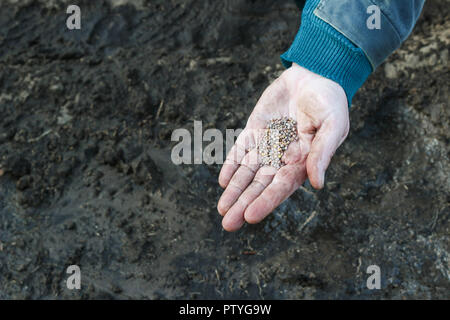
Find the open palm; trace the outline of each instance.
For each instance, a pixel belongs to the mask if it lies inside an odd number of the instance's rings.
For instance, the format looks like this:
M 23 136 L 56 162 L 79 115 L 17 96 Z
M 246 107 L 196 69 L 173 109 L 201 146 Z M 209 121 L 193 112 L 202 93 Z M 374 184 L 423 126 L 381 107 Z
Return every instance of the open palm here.
M 245 128 L 230 151 L 220 173 L 219 184 L 225 189 L 218 203 L 218 211 L 223 217 L 222 226 L 229 231 L 238 230 L 245 222 L 257 224 L 286 199 L 309 178 L 311 185 L 318 189 L 323 188 L 325 172 L 334 153 L 347 136 L 349 127 L 348 105 L 345 93 L 341 86 L 335 82 L 311 72 L 295 64 L 287 70 L 264 91 L 248 120 Z M 262 131 L 272 118 L 291 117 L 297 121 L 298 139 L 290 144 L 282 159 L 286 165 L 278 169 L 267 166 L 261 167 L 256 147 Z

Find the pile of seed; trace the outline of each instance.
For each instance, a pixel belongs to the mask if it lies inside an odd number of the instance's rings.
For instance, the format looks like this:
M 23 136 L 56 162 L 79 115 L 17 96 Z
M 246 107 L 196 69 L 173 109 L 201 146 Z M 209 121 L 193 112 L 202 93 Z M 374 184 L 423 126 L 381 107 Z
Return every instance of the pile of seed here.
M 288 147 L 290 143 L 298 139 L 297 132 L 297 123 L 294 119 L 287 117 L 272 119 L 264 130 L 258 144 L 258 152 L 261 159 L 261 166 L 265 165 L 274 167 L 278 169 L 284 165 L 281 160 L 282 157 L 285 151 Z

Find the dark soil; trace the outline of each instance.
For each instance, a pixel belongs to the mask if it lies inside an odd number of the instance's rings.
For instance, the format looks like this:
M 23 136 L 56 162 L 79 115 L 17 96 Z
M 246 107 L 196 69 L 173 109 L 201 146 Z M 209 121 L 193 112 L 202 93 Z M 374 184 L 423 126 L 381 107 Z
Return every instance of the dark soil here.
M 217 181 L 220 165 L 175 165 L 170 161 L 171 133 L 175 128 L 193 129 L 193 120 L 201 120 L 205 128 L 241 128 L 264 88 L 283 70 L 278 56 L 287 49 L 298 28 L 300 14 L 293 1 L 207 0 L 77 1 L 82 11 L 82 30 L 66 29 L 67 3 L 60 1 L 2 0 L 0 18 L 0 298 L 71 298 L 76 299 L 113 298 L 294 299 L 335 298 L 389 299 L 416 298 L 450 299 L 449 230 L 450 196 L 450 122 L 449 85 L 450 7 L 447 0 L 428 1 L 412 36 L 369 79 L 353 100 L 350 136 L 332 160 L 325 189 L 316 192 L 307 183 L 260 225 L 248 225 L 236 233 L 223 232 L 216 204 L 221 191 Z M 82 276 L 82 290 L 66 289 L 66 267 L 79 264 Z M 367 267 L 374 263 L 381 268 L 382 286 L 380 290 L 366 289 Z

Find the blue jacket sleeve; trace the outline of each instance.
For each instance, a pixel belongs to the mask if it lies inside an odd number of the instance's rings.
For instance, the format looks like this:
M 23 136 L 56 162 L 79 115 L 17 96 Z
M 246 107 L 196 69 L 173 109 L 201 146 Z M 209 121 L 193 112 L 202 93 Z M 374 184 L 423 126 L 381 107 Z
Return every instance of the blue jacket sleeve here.
M 314 72 L 339 83 L 344 88 L 350 106 L 352 98 L 373 70 L 386 59 L 388 55 L 398 48 L 411 32 L 420 14 L 425 0 L 307 0 L 302 13 L 302 20 L 300 28 L 290 48 L 281 57 L 283 63 L 287 68 L 294 62 Z

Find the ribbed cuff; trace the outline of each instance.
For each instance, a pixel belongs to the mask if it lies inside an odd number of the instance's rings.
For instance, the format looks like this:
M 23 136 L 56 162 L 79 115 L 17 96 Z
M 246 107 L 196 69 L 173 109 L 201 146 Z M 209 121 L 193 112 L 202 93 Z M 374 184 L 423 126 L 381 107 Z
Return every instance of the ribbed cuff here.
M 302 15 L 302 20 L 300 28 L 290 48 L 280 57 L 285 67 L 290 67 L 293 62 L 315 73 L 339 83 L 343 88 L 347 96 L 348 106 L 350 107 L 353 96 L 363 84 L 372 71 L 371 65 L 363 51 L 330 25 L 314 15 L 313 11 L 319 2 L 318 0 L 309 0 L 305 6 Z

